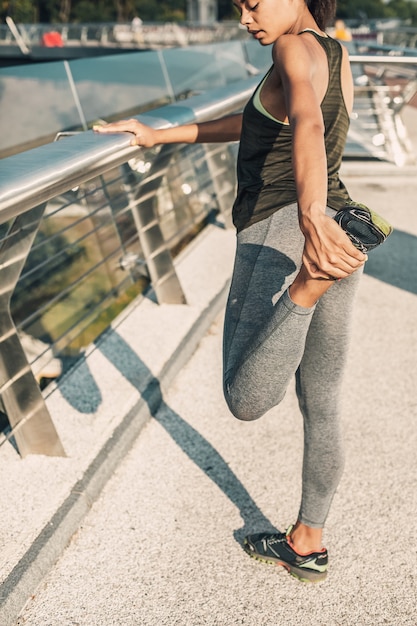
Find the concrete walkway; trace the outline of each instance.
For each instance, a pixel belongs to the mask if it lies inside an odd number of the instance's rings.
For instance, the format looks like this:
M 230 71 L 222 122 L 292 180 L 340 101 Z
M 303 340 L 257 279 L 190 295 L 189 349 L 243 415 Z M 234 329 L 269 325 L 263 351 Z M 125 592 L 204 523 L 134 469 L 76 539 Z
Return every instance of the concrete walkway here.
M 346 470 L 332 508 L 324 538 L 331 557 L 329 578 L 320 585 L 302 585 L 280 568 L 269 567 L 248 558 L 239 545 L 245 532 L 272 527 L 285 528 L 297 514 L 303 428 L 292 389 L 282 405 L 256 423 L 239 423 L 229 415 L 221 393 L 221 342 L 222 318 L 219 314 L 194 354 L 169 387 L 160 410 L 146 426 L 92 508 L 59 561 L 32 596 L 16 624 L 28 626 L 237 626 L 298 626 L 305 623 L 326 626 L 414 626 L 417 622 L 416 430 L 417 250 L 416 174 L 391 175 L 389 167 L 368 165 L 359 170 L 346 164 L 344 179 L 354 197 L 369 204 L 393 222 L 396 230 L 386 244 L 371 254 L 357 302 L 352 345 L 344 388 L 343 419 L 347 449 Z
M 416 360 L 417 318 L 417 168 L 398 168 L 382 163 L 344 163 L 342 176 L 354 198 L 368 204 L 392 221 L 396 231 L 380 249 L 371 252 L 358 297 L 343 402 L 343 420 L 347 450 L 347 466 L 328 520 L 325 538 L 331 560 L 328 581 L 316 586 L 301 585 L 280 568 L 272 568 L 249 559 L 239 546 L 244 533 L 272 527 L 283 529 L 297 516 L 303 428 L 292 388 L 281 406 L 256 423 L 244 424 L 230 417 L 221 393 L 221 342 L 222 310 L 232 267 L 235 236 L 217 224 L 207 228 L 177 261 L 177 270 L 187 298 L 187 305 L 167 306 L 145 299 L 130 307 L 99 341 L 88 350 L 78 368 L 48 393 L 47 402 L 67 453 L 67 458 L 28 457 L 22 460 L 10 443 L 0 446 L 0 528 L 0 626 L 235 626 L 295 626 L 314 623 L 325 626 L 417 625 L 417 497 Z M 406 123 L 417 145 L 417 109 L 408 109 Z

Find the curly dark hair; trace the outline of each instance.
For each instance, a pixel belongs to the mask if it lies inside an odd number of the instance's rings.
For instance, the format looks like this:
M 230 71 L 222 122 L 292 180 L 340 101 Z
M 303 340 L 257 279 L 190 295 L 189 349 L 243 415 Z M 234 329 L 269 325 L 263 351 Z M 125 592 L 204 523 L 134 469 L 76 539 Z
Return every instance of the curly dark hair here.
M 320 29 L 324 30 L 326 27 L 334 18 L 336 10 L 336 0 L 307 0 L 307 4 L 308 8 L 316 21 Z

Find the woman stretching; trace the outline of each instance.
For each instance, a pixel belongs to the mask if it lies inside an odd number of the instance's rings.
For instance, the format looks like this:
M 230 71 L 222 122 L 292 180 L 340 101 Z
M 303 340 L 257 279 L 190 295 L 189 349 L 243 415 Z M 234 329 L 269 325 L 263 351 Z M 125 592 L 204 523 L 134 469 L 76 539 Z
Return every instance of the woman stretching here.
M 297 396 L 304 421 L 304 448 L 301 503 L 297 520 L 285 533 L 263 533 L 246 537 L 243 548 L 253 557 L 282 565 L 302 581 L 318 581 L 326 577 L 328 562 L 327 550 L 322 546 L 322 532 L 343 468 L 343 454 L 339 414 L 340 388 L 345 364 L 353 299 L 367 255 L 358 249 L 333 217 L 351 199 L 338 174 L 345 145 L 353 99 L 353 85 L 347 53 L 339 43 L 325 34 L 324 28 L 334 14 L 335 0 L 235 0 L 241 23 L 262 46 L 272 44 L 272 64 L 242 113 L 209 122 L 158 130 L 147 127 L 135 119 L 122 121 L 95 128 L 100 133 L 132 132 L 132 145 L 151 147 L 157 144 L 240 141 L 238 161 L 238 189 L 232 216 L 237 230 L 237 250 L 224 327 L 224 394 L 231 412 L 241 420 L 256 420 L 281 401 L 291 380 L 295 375 Z

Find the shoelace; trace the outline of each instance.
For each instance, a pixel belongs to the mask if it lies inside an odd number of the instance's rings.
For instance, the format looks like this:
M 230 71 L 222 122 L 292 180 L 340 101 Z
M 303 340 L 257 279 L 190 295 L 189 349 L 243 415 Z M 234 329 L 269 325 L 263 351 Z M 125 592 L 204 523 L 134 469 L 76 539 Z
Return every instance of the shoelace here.
M 287 534 L 285 533 L 281 533 L 279 534 L 271 535 L 264 540 L 269 544 L 282 543 L 286 541 L 287 541 Z

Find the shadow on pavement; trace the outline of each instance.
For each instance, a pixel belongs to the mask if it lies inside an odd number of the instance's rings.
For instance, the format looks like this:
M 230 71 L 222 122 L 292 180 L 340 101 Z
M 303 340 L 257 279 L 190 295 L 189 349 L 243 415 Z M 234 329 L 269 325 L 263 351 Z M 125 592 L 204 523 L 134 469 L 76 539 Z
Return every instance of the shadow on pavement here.
M 94 414 L 98 409 L 102 402 L 102 397 L 100 389 L 95 380 L 90 370 L 85 355 L 82 355 L 77 362 L 71 371 L 71 376 L 63 379 L 60 383 L 60 391 L 62 395 L 70 405 L 74 407 L 79 413 L 88 414 Z
M 406 291 L 417 294 L 417 237 L 404 231 L 394 230 L 393 232 L 384 244 L 369 253 L 369 258 L 365 265 L 365 273 L 373 277 Z
M 98 343 L 98 347 L 104 355 L 141 394 L 142 398 L 147 402 L 150 411 L 155 420 L 162 426 L 175 442 L 188 456 L 223 492 L 238 509 L 243 520 L 244 526 L 233 533 L 235 538 L 240 544 L 245 534 L 259 530 L 277 532 L 277 530 L 263 514 L 239 479 L 230 468 L 227 463 L 208 440 L 164 402 L 159 380 L 155 378 L 150 370 L 124 340 L 112 328 L 105 335 L 105 340 Z M 78 399 L 82 398 L 82 389 L 78 388 Z M 74 407 L 75 395 L 71 400 Z

